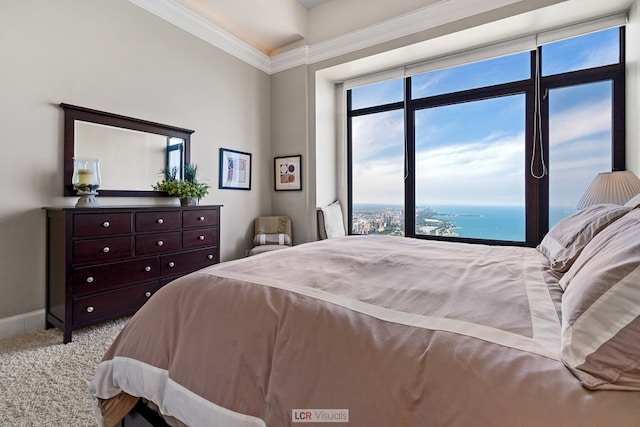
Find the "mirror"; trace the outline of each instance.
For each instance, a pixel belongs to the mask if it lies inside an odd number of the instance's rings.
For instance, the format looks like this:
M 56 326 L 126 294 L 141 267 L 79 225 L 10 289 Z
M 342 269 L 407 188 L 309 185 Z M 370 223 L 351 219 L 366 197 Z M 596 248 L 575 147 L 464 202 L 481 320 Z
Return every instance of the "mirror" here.
M 195 131 L 66 104 L 59 104 L 65 111 L 64 140 L 64 196 L 76 196 L 71 183 L 73 172 L 73 157 L 88 157 L 100 159 L 101 185 L 98 190 L 99 196 L 133 196 L 137 197 L 152 196 L 166 196 L 166 193 L 153 191 L 152 186 L 162 178 L 161 170 L 169 171 L 176 167 L 181 178 L 184 165 L 190 161 L 190 136 Z

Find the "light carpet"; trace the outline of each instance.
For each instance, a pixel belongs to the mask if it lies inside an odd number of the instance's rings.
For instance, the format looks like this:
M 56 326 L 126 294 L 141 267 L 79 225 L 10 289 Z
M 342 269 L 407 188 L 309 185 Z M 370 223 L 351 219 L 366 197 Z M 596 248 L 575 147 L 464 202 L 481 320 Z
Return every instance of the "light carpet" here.
M 74 331 L 71 343 L 62 344 L 62 332 L 57 328 L 42 330 L 8 339 L 0 340 L 0 426 L 97 426 L 88 389 L 96 368 L 107 349 L 129 318 L 127 317 Z

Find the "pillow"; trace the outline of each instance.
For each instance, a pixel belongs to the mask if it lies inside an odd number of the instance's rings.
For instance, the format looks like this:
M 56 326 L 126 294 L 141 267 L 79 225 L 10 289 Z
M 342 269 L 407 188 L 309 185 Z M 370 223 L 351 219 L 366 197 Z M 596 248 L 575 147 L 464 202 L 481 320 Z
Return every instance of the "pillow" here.
M 548 258 L 552 271 L 563 273 L 567 271 L 589 241 L 607 226 L 631 210 L 631 208 L 610 204 L 600 204 L 590 206 L 563 219 L 552 228 L 543 239 L 537 249 Z
M 290 236 L 282 233 L 278 234 L 274 234 L 258 233 L 254 238 L 254 246 L 265 245 L 286 245 L 291 246 L 292 242 Z
M 342 210 L 340 202 L 337 200 L 329 205 L 320 209 L 318 217 L 319 233 L 321 239 L 325 239 L 343 236 L 346 235 L 344 226 Z
M 591 389 L 605 389 L 640 390 L 640 210 L 636 209 L 619 219 L 596 236 L 584 249 L 570 269 L 560 281 L 565 283 L 566 290 L 562 298 L 562 341 L 561 356 L 563 361 L 579 379 L 584 387 Z
M 627 207 L 629 207 L 633 209 L 640 207 L 640 193 L 630 199 L 624 206 Z

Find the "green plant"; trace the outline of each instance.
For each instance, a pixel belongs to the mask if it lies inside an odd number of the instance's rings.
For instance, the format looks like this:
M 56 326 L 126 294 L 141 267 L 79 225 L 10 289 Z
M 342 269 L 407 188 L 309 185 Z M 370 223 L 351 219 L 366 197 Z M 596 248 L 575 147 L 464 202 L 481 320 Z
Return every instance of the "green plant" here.
M 210 186 L 198 182 L 196 177 L 197 173 L 197 165 L 186 164 L 184 168 L 184 179 L 176 179 L 178 168 L 174 167 L 168 172 L 163 169 L 162 174 L 166 177 L 161 181 L 157 182 L 153 187 L 154 190 L 167 192 L 170 196 L 174 196 L 182 199 L 188 197 L 193 197 L 200 199 L 206 195 Z

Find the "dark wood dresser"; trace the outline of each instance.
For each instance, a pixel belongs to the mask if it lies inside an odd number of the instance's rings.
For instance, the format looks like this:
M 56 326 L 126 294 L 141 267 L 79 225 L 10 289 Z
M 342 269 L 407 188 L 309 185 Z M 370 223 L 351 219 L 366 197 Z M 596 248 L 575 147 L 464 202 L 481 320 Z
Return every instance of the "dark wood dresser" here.
M 55 326 L 63 330 L 64 343 L 71 342 L 72 330 L 133 313 L 142 306 L 155 291 L 172 280 L 188 273 L 219 262 L 219 245 L 220 205 L 203 206 L 103 207 L 82 209 L 70 207 L 46 208 L 47 220 L 47 289 L 46 316 L 47 328 Z

